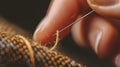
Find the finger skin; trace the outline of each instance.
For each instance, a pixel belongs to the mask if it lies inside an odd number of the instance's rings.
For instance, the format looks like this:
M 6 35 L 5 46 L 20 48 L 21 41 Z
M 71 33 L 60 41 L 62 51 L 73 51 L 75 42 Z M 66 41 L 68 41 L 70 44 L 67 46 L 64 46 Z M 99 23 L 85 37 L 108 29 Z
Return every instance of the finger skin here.
M 98 55 L 100 58 L 106 58 L 111 57 L 112 54 L 115 53 L 115 48 L 116 48 L 118 44 L 117 45 L 118 39 L 118 32 L 115 27 L 111 24 L 111 22 L 105 19 L 102 19 L 104 18 L 97 16 L 99 17 L 94 16 L 96 17 L 92 17 L 95 19 L 91 19 L 91 22 L 89 30 L 90 32 L 87 33 L 89 34 L 88 37 L 90 41 L 91 45 L 95 51 Z M 96 38 L 92 38 L 95 36 L 94 31 L 95 27 L 96 29 L 97 27 L 100 32 L 99 33 L 101 32 L 102 34 L 101 39 L 97 47 L 98 48 L 97 51 L 98 52 L 96 52 L 95 47 L 96 46 L 94 41 L 96 41 Z
M 115 27 L 111 24 L 111 22 L 107 20 L 102 18 L 102 17 L 94 15 L 90 16 L 87 18 L 81 21 L 80 22 L 80 23 L 75 25 L 75 27 L 73 26 L 72 32 L 74 40 L 81 46 L 81 45 L 87 47 L 85 46 L 89 47 L 90 46 L 96 53 L 99 57 L 103 59 L 103 58 L 107 58 L 112 56 L 113 53 L 115 53 L 116 48 L 118 44 L 118 40 L 119 36 L 118 37 L 118 32 Z M 98 44 L 97 49 L 96 48 L 96 44 L 95 44 L 97 39 L 96 39 L 99 33 L 100 33 L 102 32 L 101 40 L 100 40 Z
M 94 3 L 94 0 L 87 0 L 88 3 L 91 8 L 100 15 L 113 18 L 120 19 L 120 12 L 119 14 L 120 10 L 120 4 L 119 0 L 113 0 L 118 2 L 113 3 L 115 4 L 107 5 L 103 5 L 106 4 L 103 0 L 103 3 L 102 1 L 98 1 L 100 4 Z M 112 2 L 112 1 L 111 0 L 111 2 Z M 96 0 L 96 1 L 97 1 L 97 0 Z
M 77 44 L 85 48 L 88 48 L 89 47 L 88 43 L 89 45 L 88 40 L 88 35 L 87 37 L 88 33 L 88 24 L 89 24 L 87 20 L 89 19 L 87 17 L 83 19 L 78 22 L 72 26 L 72 32 L 73 38 Z M 82 16 L 81 14 L 80 16 Z
M 50 6 L 50 7 L 46 16 L 42 21 L 42 22 L 38 27 L 34 35 L 34 39 L 39 42 L 43 43 L 43 44 L 51 41 L 55 39 L 56 38 L 51 35 L 55 34 L 56 31 L 61 29 L 63 28 L 74 21 L 77 17 L 79 14 L 79 10 L 80 6 L 83 7 L 83 4 L 85 2 L 81 1 L 78 3 L 78 1 L 76 0 L 77 1 L 69 0 L 71 1 L 61 0 L 53 0 L 53 1 Z M 102 29 L 103 33 L 103 36 L 98 49 L 98 54 L 100 57 L 104 57 L 104 56 L 108 55 L 107 52 L 109 53 L 111 50 L 111 48 L 109 47 L 113 46 L 113 42 L 114 44 L 116 40 L 117 33 L 113 26 L 108 23 L 110 22 L 106 21 L 102 21 L 100 20 L 104 20 L 102 19 L 97 19 L 101 22 L 98 22 L 100 24 L 96 24 L 96 21 L 89 22 L 92 21 L 90 19 L 94 20 L 93 19 L 95 18 L 88 18 L 83 22 L 82 20 L 83 24 L 85 22 L 91 23 L 87 25 L 89 26 L 83 26 L 86 24 L 84 24 L 80 29 L 82 30 L 79 35 L 77 33 L 77 36 L 75 35 L 76 37 L 79 36 L 80 38 L 75 38 L 75 40 L 79 40 L 76 42 L 81 41 L 78 43 L 82 43 L 84 45 L 91 44 L 91 46 L 94 50 L 94 44 L 95 38 L 93 37 L 94 38 L 90 37 L 93 36 L 91 32 L 87 31 L 89 30 L 92 31 L 90 30 L 95 29 L 91 26 L 95 27 L 94 26 L 102 28 L 101 27 L 101 26 L 98 25 L 104 25 L 104 29 Z M 67 29 L 61 33 L 60 34 L 60 38 L 62 38 L 67 35 L 70 31 L 70 28 Z M 85 27 L 87 27 L 90 26 L 92 28 L 85 29 L 87 28 Z M 101 49 L 101 47 L 104 48 L 106 49 Z M 109 32 L 109 35 L 106 34 Z M 102 22 L 103 22 L 105 23 L 100 23 Z M 95 24 L 97 25 L 94 25 L 94 22 Z M 79 4 L 81 4 L 82 2 L 82 5 Z
M 46 17 L 42 20 L 40 25 L 38 27 L 35 33 L 34 34 L 34 39 L 39 42 L 44 43 L 48 43 L 46 42 L 52 41 L 56 38 L 52 36 L 52 35 L 56 33 L 57 30 L 60 30 L 74 21 L 75 21 L 79 13 L 80 6 L 82 7 L 83 4 L 80 5 L 78 2 L 78 0 L 68 0 L 70 1 L 64 0 L 53 0 L 47 13 Z M 60 33 L 60 38 L 62 38 L 66 36 L 70 31 L 70 28 L 69 28 L 64 31 Z
M 101 17 L 94 15 L 96 16 L 91 16 L 79 22 L 81 23 L 79 26 L 79 23 L 75 24 L 74 28 L 73 29 L 73 37 L 77 43 L 85 47 L 92 47 L 92 48 L 97 54 L 100 58 L 104 58 L 112 54 L 111 52 L 114 52 L 112 51 L 115 47 L 115 44 L 118 45 L 116 44 L 118 33 L 114 27 L 114 26 L 110 24 L 112 22 L 107 21 Z M 80 15 L 82 16 L 83 13 L 89 11 L 90 9 L 86 3 L 86 0 L 69 0 L 70 1 L 62 0 L 53 0 L 44 19 L 42 20 L 40 25 L 38 27 L 35 33 L 34 34 L 34 39 L 39 42 L 43 44 L 44 46 L 44 44 L 49 42 L 54 41 L 55 37 L 51 36 L 55 34 L 57 30 L 59 30 L 63 28 L 71 23 L 76 20 L 77 16 Z M 94 43 L 96 39 L 94 38 L 98 36 L 97 35 L 96 33 L 92 33 L 95 31 L 93 31 L 96 27 L 100 28 L 100 29 L 103 33 L 102 38 L 99 44 L 98 51 L 96 51 L 95 47 L 95 43 Z M 60 33 L 60 39 L 61 39 L 67 35 L 70 31 L 71 28 L 69 28 L 64 31 Z M 103 12 L 102 14 L 100 13 L 98 12 L 99 14 L 107 16 L 110 16 L 107 14 L 105 15 Z M 84 12 L 82 12 L 83 9 Z M 110 15 L 111 17 L 113 16 L 111 15 Z M 95 34 L 96 36 L 93 35 Z M 77 2 L 79 1 L 79 3 Z M 85 8 L 83 8 L 84 6 Z M 93 32 L 91 32 L 92 30 Z M 85 12 L 84 10 L 85 9 Z M 97 22 L 98 21 L 100 22 Z M 90 28 L 87 28 L 88 27 Z

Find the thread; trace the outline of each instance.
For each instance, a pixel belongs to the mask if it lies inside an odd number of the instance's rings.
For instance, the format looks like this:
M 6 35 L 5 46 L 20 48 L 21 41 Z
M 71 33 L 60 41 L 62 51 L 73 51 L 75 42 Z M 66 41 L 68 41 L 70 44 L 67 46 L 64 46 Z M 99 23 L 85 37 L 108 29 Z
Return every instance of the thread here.
M 57 46 L 57 45 L 59 42 L 59 31 L 57 29 L 56 34 L 56 38 L 55 43 L 51 49 L 49 50 L 54 50 Z
M 72 60 L 66 56 L 63 55 L 59 53 L 52 50 L 50 50 L 46 47 L 42 46 L 39 44 L 31 40 L 27 39 L 24 37 L 20 35 L 15 35 L 11 37 L 8 37 L 12 35 L 9 35 L 5 34 L 7 33 L 0 33 L 0 59 L 1 60 L 0 63 L 1 66 L 5 65 L 5 67 L 25 67 L 23 66 L 28 67 L 51 67 L 49 66 L 56 67 L 80 67 L 84 66 L 78 63 L 73 60 Z M 22 65 L 12 66 L 18 64 L 21 63 L 23 64 Z M 59 33 L 57 31 L 57 37 Z M 23 65 L 24 62 L 25 65 Z M 10 64 L 13 63 L 15 64 Z M 57 38 L 55 39 L 57 40 Z M 57 43 L 57 41 L 55 42 Z M 29 62 L 30 61 L 32 62 Z

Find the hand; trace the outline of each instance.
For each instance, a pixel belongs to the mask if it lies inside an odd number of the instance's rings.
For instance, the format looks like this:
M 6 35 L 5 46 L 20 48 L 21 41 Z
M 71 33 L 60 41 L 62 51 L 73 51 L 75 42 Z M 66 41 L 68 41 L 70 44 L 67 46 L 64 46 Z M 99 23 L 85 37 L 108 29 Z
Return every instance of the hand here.
M 117 19 L 120 19 L 120 3 L 116 0 L 108 0 L 110 1 L 104 0 L 68 0 L 52 0 L 52 1 L 50 5 L 49 9 L 44 19 L 43 19 L 41 24 L 40 24 L 35 32 L 34 37 L 35 40 L 44 44 L 45 43 L 49 42 L 55 39 L 55 37 L 51 36 L 57 31 L 55 30 L 59 30 L 70 24 L 77 19 L 78 16 L 82 16 L 87 13 L 92 9 L 97 13 L 94 13 L 83 19 L 77 23 L 75 24 L 71 27 L 60 33 L 60 37 L 61 39 L 67 35 L 71 30 L 72 28 L 72 33 L 73 37 L 77 44 L 78 44 L 83 47 L 89 47 L 95 51 L 97 55 L 101 58 L 106 58 L 114 55 L 114 53 L 116 53 L 120 43 L 119 41 L 120 39 L 119 33 L 120 29 L 120 21 Z

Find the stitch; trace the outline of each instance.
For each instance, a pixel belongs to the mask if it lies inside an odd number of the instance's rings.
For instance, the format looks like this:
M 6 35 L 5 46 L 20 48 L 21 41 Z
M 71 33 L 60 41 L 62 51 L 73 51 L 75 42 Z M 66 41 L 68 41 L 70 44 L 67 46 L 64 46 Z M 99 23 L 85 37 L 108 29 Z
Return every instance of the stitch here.
M 56 48 L 59 41 L 59 31 L 56 31 L 56 39 L 55 43 L 51 49 L 50 47 L 50 50 L 54 50 Z

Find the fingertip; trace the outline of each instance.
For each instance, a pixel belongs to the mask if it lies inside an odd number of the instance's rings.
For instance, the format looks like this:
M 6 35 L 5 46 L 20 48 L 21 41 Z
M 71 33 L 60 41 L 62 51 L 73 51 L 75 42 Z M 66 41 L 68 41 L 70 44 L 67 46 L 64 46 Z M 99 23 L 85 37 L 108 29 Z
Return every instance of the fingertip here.
M 119 14 L 120 11 L 120 7 L 119 9 L 120 5 L 120 1 L 118 0 L 112 0 L 108 1 L 104 0 L 87 0 L 87 1 L 89 5 L 94 11 L 103 16 L 114 18 L 115 18 L 119 19 L 120 17 L 120 12 Z
M 98 56 L 103 59 L 103 58 L 107 58 L 113 56 L 113 54 L 114 54 L 116 49 L 114 48 L 116 48 L 118 44 L 117 45 L 118 39 L 118 32 L 115 27 L 111 24 L 111 22 L 102 18 L 103 17 L 96 16 L 91 22 L 88 34 L 88 36 L 90 43 L 91 46 Z
M 103 33 L 103 35 L 99 44 L 98 49 L 98 55 L 100 58 L 104 58 L 108 59 L 112 57 L 112 55 L 113 57 L 116 52 L 116 49 L 118 45 L 118 33 L 116 29 L 111 27 L 112 28 L 107 27 L 109 28 L 106 27 L 106 29 Z
M 74 37 L 75 42 L 81 46 L 86 47 L 84 48 L 89 47 L 91 47 L 95 52 L 98 56 L 99 58 L 104 59 L 108 58 L 109 56 L 109 58 L 114 55 L 115 52 L 118 44 L 118 39 L 119 35 L 118 34 L 118 30 L 113 26 L 115 25 L 112 25 L 110 21 L 105 19 L 100 16 L 94 14 L 85 19 L 80 21 L 80 22 L 75 24 L 72 29 L 73 39 Z
M 51 22 L 48 18 L 44 18 L 38 26 L 33 35 L 33 39 L 38 42 L 42 44 L 40 45 L 45 45 L 49 46 L 53 45 L 56 38 L 56 34 L 55 36 L 57 30 L 58 31 L 62 31 L 60 32 L 59 33 L 60 37 L 59 38 L 61 39 L 65 37 L 66 35 L 67 37 L 67 35 L 70 31 L 71 27 L 68 28 L 63 31 L 60 30 L 64 28 L 64 24 L 62 23 Z M 53 19 L 53 21 L 54 21 L 54 20 Z M 66 24 L 65 23 L 65 25 L 66 25 Z
M 50 25 L 47 18 L 45 17 L 38 26 L 35 31 L 33 35 L 33 39 L 38 42 L 42 44 L 40 45 L 43 45 L 47 43 L 52 41 L 54 37 L 52 35 L 54 34 L 55 28 L 53 28 L 55 24 Z

